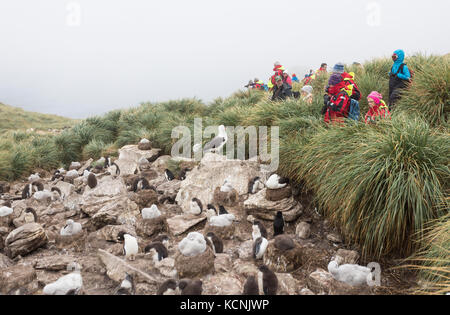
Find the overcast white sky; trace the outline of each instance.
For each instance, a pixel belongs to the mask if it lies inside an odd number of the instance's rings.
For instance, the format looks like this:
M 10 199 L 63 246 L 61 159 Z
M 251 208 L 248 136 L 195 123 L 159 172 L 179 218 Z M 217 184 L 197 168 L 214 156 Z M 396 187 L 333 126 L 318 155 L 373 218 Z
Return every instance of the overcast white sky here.
M 274 61 L 278 60 L 290 70 L 317 69 L 322 61 L 331 65 L 339 61 L 350 63 L 357 61 L 361 62 L 379 56 L 390 56 L 395 49 L 404 49 L 408 55 L 417 52 L 441 54 L 449 53 L 450 0 L 346 0 L 278 1 L 214 0 L 167 0 L 161 1 L 139 0 L 0 0 L 0 102 L 30 110 L 78 118 L 101 114 L 113 109 L 135 106 L 144 101 L 161 101 L 194 96 L 208 102 L 219 96 L 226 97 L 255 77 L 265 80 L 271 75 Z

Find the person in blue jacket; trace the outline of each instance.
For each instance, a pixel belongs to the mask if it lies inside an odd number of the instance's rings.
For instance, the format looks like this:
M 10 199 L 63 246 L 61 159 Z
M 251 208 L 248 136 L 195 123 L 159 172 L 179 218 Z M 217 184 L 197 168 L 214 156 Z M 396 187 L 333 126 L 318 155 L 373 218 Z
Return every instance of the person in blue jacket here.
M 392 110 L 396 103 L 401 97 L 401 91 L 408 87 L 408 82 L 411 82 L 411 75 L 409 70 L 407 66 L 404 62 L 405 54 L 403 50 L 396 50 L 392 57 L 394 63 L 389 74 L 390 78 L 389 85 L 389 110 L 393 111 Z

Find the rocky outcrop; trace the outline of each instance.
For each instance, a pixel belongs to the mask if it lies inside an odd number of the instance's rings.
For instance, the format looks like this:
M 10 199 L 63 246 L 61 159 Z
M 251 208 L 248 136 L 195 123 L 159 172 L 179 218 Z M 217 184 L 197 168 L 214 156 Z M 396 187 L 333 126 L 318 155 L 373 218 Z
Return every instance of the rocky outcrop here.
M 139 207 L 141 209 L 148 208 L 152 206 L 153 204 L 157 204 L 158 203 L 158 199 L 160 196 L 158 193 L 152 190 L 141 190 L 143 191 L 139 191 L 136 193 L 130 193 L 130 199 L 136 203 Z
M 302 265 L 302 252 L 301 247 L 297 244 L 293 242 L 293 248 L 288 250 L 284 250 L 279 248 L 277 244 L 276 240 L 270 240 L 268 246 L 263 258 L 264 264 L 268 266 L 272 271 L 280 273 L 286 273 L 294 271 Z
M 40 247 L 44 246 L 48 241 L 47 235 L 41 225 L 34 223 L 30 223 L 22 226 L 16 229 L 9 234 L 5 241 L 5 251 L 10 258 L 13 258 L 19 255 L 23 256 L 26 255 Z
M 283 217 L 286 222 L 292 222 L 296 220 L 302 213 L 303 206 L 292 197 L 284 199 L 280 201 L 270 201 L 266 199 L 266 190 L 268 189 L 264 189 L 255 194 L 250 196 L 244 203 L 244 208 L 247 212 L 247 214 L 252 215 L 257 218 L 265 220 L 274 220 L 277 212 L 280 211 L 283 213 Z
M 203 284 L 202 286 L 203 292 L 202 290 L 202 295 L 241 295 L 243 291 L 243 284 L 241 280 L 237 275 L 231 273 L 229 274 L 222 274 L 208 275 L 202 279 Z
M 236 225 L 232 224 L 228 226 L 221 227 L 217 226 L 213 226 L 208 223 L 207 223 L 204 230 L 203 234 L 207 236 L 207 233 L 212 232 L 221 239 L 224 240 L 230 240 L 234 237 L 236 229 Z
M 248 193 L 248 182 L 255 177 L 260 175 L 259 168 L 257 162 L 234 160 L 228 160 L 223 156 L 217 154 L 207 153 L 200 162 L 199 166 L 195 167 L 192 171 L 187 173 L 187 177 L 182 183 L 176 199 L 177 203 L 186 211 L 190 208 L 190 203 L 193 198 L 197 198 L 205 205 L 213 203 L 215 189 L 222 186 L 225 180 L 228 179 L 230 183 L 240 196 Z
M 207 247 L 205 251 L 197 256 L 189 257 L 185 256 L 178 251 L 175 257 L 175 267 L 178 272 L 180 278 L 199 278 L 214 272 L 214 254 L 211 248 Z
M 181 235 L 200 223 L 206 220 L 206 216 L 184 215 L 178 215 L 167 219 L 167 222 L 171 233 L 176 236 Z
M 58 255 L 53 255 L 55 256 L 51 256 L 40 258 L 35 260 L 34 265 L 35 270 L 38 270 L 55 271 L 53 272 L 67 270 L 67 266 L 71 263 L 77 260 L 74 256 Z
M 311 225 L 306 222 L 302 222 L 298 224 L 296 228 L 296 236 L 302 239 L 306 239 L 310 238 L 311 232 Z
M 36 272 L 34 268 L 30 266 L 20 265 L 0 269 L 0 294 L 7 294 L 14 290 L 22 288 L 27 288 L 29 284 L 33 282 L 36 278 Z M 28 290 L 27 294 L 33 293 Z M 33 288 L 36 290 L 38 289 L 35 287 Z
M 130 175 L 134 174 L 138 169 L 139 162 L 141 158 L 145 158 L 152 161 L 155 157 L 160 155 L 160 149 L 144 150 L 140 150 L 137 145 L 130 145 L 122 147 L 119 151 L 119 159 L 114 162 L 119 166 L 121 171 L 121 175 Z
M 136 226 L 136 231 L 139 236 L 144 237 L 150 237 L 163 233 L 168 232 L 169 230 L 167 219 L 164 215 L 160 215 L 162 216 L 152 219 L 142 219 L 141 217 L 137 219 Z
M 109 225 L 104 227 L 96 232 L 97 236 L 97 238 L 102 239 L 109 242 L 118 242 L 118 237 L 119 233 L 123 231 L 124 232 L 129 235 L 136 236 L 136 231 L 134 227 L 130 225 Z

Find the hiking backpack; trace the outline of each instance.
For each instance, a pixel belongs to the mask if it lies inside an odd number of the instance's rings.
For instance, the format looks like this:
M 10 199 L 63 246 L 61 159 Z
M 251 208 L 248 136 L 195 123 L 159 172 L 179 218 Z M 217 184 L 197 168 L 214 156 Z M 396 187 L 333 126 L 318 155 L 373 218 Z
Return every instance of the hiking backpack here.
M 352 120 L 358 121 L 359 120 L 360 112 L 359 102 L 354 99 L 350 99 L 350 104 L 348 112 L 348 118 Z

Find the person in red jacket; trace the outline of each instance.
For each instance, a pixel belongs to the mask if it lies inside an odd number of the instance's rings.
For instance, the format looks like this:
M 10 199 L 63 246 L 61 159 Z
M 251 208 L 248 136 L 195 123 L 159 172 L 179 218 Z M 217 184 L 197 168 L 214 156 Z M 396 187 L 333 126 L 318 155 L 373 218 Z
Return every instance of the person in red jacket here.
M 338 73 L 334 73 L 329 80 L 328 86 L 326 90 L 327 93 L 324 97 L 324 102 L 325 104 L 322 110 L 322 114 L 324 114 L 324 121 L 327 123 L 343 123 L 345 118 L 348 116 L 348 112 L 351 100 L 347 92 L 345 91 L 346 83 L 343 79 L 342 75 Z
M 384 101 L 382 99 L 383 95 L 376 91 L 372 91 L 367 97 L 369 105 L 369 110 L 366 115 L 365 118 L 365 123 L 368 124 L 372 123 L 376 123 L 376 121 L 390 116 L 391 115 L 389 111 L 388 107 Z

